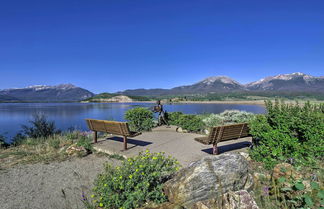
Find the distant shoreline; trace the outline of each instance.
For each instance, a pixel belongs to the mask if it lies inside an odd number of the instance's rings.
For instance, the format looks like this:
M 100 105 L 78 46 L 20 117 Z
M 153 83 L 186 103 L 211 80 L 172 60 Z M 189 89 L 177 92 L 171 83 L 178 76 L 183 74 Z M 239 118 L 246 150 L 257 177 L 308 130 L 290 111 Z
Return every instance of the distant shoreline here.
M 163 102 L 163 100 L 161 101 L 165 104 L 228 104 L 249 105 L 256 105 L 265 106 L 264 100 L 224 100 L 204 101 L 187 101 L 167 102 Z M 55 101 L 51 102 L 43 101 L 44 102 L 38 101 L 34 101 L 36 102 L 0 102 L 0 104 L 17 103 L 42 103 L 46 104 L 53 103 L 53 104 L 58 103 L 108 103 L 106 104 L 113 103 L 156 103 L 156 101 L 128 101 L 120 102 L 116 101 L 110 102 L 98 102 L 70 101 L 71 102 L 65 101 Z M 295 100 L 285 100 L 283 101 L 287 104 L 293 104 L 297 101 Z M 312 100 L 311 103 L 316 104 L 324 103 L 324 101 L 316 101 Z M 303 104 L 309 100 L 296 100 L 300 103 L 298 104 Z M 272 103 L 276 100 L 271 99 Z
M 222 101 L 218 100 L 219 101 L 214 100 L 216 101 L 183 101 L 175 102 L 176 105 L 176 103 L 187 104 L 185 103 L 190 104 L 233 104 L 250 105 L 256 105 L 265 106 L 265 101 L 267 100 L 226 100 Z M 296 102 L 296 100 L 285 100 L 283 101 L 287 104 L 295 104 Z M 324 101 L 309 101 L 313 104 L 317 104 L 324 103 Z M 299 104 L 303 104 L 307 102 L 307 100 L 297 100 Z M 274 102 L 276 100 L 272 99 L 270 101 Z

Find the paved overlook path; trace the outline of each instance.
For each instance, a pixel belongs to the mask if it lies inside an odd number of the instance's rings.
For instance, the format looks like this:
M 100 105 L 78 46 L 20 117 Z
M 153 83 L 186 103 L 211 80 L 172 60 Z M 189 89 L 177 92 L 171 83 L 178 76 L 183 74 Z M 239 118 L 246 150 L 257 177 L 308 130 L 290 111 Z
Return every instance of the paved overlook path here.
M 172 126 L 169 128 L 164 126 L 153 129 L 151 132 L 145 132 L 141 135 L 133 138 L 128 139 L 128 150 L 123 151 L 123 137 L 112 136 L 105 138 L 100 138 L 94 148 L 98 151 L 104 152 L 108 154 L 118 154 L 123 156 L 126 158 L 136 156 L 140 152 L 148 149 L 152 152 L 163 152 L 176 158 L 183 166 L 187 166 L 192 162 L 199 160 L 204 156 L 210 155 L 212 152 L 212 145 L 204 145 L 194 140 L 194 138 L 202 135 L 191 133 L 180 133 L 176 132 L 176 127 Z M 236 140 L 231 140 L 218 143 L 218 146 L 220 154 L 227 152 L 235 152 L 246 151 L 251 142 L 251 137 L 247 137 Z

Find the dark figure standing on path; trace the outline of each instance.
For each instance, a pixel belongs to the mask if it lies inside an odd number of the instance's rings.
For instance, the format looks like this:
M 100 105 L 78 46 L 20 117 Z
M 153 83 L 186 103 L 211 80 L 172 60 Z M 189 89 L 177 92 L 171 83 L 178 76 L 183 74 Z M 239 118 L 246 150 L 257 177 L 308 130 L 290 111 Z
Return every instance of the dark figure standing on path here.
M 155 113 L 159 113 L 158 118 L 158 125 L 160 126 L 164 124 L 168 126 L 169 126 L 168 122 L 166 118 L 166 113 L 163 108 L 163 104 L 162 106 L 160 99 L 159 101 L 158 99 L 157 104 L 158 105 L 154 106 L 154 111 Z

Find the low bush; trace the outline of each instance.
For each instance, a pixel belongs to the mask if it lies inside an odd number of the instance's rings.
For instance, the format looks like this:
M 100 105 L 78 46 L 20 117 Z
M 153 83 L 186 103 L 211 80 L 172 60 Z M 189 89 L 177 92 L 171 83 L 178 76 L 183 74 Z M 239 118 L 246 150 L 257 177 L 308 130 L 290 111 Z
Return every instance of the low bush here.
M 205 127 L 211 127 L 218 126 L 224 124 L 224 118 L 222 117 L 218 114 L 211 114 L 207 116 L 202 119 L 203 123 L 207 126 Z
M 5 140 L 6 138 L 2 135 L 0 135 L 0 148 L 6 148 L 8 145 Z
M 149 131 L 153 128 L 154 124 L 153 119 L 153 112 L 145 108 L 139 107 L 128 110 L 125 114 L 125 119 L 128 120 L 129 124 L 131 130 L 136 131 Z
M 190 115 L 184 114 L 181 112 L 172 112 L 168 113 L 168 121 L 170 125 L 175 125 L 180 127 L 191 132 L 199 132 L 207 127 L 207 128 L 226 124 L 239 123 L 248 122 L 254 118 L 256 116 L 253 114 L 248 112 L 235 110 L 227 110 L 222 113 L 218 114 L 212 114 L 194 115 Z
M 212 114 L 208 115 L 205 117 L 203 119 L 204 124 L 208 127 L 218 126 L 220 125 L 238 123 L 243 123 L 251 121 L 255 116 L 253 113 L 245 112 L 247 111 L 231 110 L 225 110 L 225 111 L 219 114 Z
M 255 119 L 250 122 L 250 132 L 254 138 L 260 139 L 259 144 L 250 152 L 251 156 L 254 160 L 264 162 L 266 167 L 269 168 L 273 167 L 277 162 L 288 161 L 297 164 L 307 164 L 312 163 L 317 159 L 322 159 L 324 155 L 323 149 L 324 145 L 324 105 L 311 105 L 310 103 L 306 103 L 303 107 L 298 104 L 290 105 L 276 101 L 274 105 L 270 100 L 266 104 L 267 114 L 263 115 L 258 115 Z
M 31 120 L 28 122 L 32 125 L 30 126 L 23 125 L 22 127 L 23 131 L 22 133 L 28 137 L 33 138 L 45 137 L 45 138 L 53 135 L 58 133 L 59 132 L 55 127 L 55 123 L 52 121 L 48 121 L 45 116 L 40 114 L 35 114 L 33 120 Z
M 171 113 L 167 113 L 167 119 L 170 125 L 180 126 L 179 125 L 179 120 L 182 115 L 185 115 L 181 112 L 169 112 Z
M 80 147 L 84 147 L 86 150 L 91 152 L 93 151 L 93 147 L 91 138 L 87 137 L 88 136 L 81 135 L 78 140 L 76 144 L 76 145 Z
M 278 179 L 277 185 L 272 186 L 269 194 L 273 194 L 274 198 L 278 199 L 282 206 L 287 206 L 287 208 L 319 208 L 324 202 L 324 189 L 320 187 L 319 183 L 313 181 L 309 182 L 302 179 L 297 180 L 291 179 L 286 179 L 284 176 Z M 310 188 L 306 188 L 306 184 L 309 184 Z
M 223 119 L 224 123 L 243 123 L 248 122 L 253 119 L 255 115 L 253 113 L 245 112 L 247 111 L 231 110 L 225 110 L 225 111 L 220 114 L 220 115 Z
M 166 201 L 167 199 L 162 190 L 163 183 L 167 181 L 171 176 L 179 167 L 177 161 L 170 157 L 165 157 L 163 153 L 151 153 L 148 151 L 141 153 L 137 156 L 123 161 L 122 165 L 117 167 L 112 167 L 110 164 L 106 165 L 105 170 L 95 181 L 94 194 L 91 196 L 96 207 L 111 209 L 112 208 L 118 208 L 129 209 L 142 207 L 144 203 L 149 202 L 161 203 Z
M 188 115 L 184 114 L 179 117 L 179 119 L 178 124 L 181 128 L 190 132 L 199 132 L 203 130 L 204 128 L 204 124 L 200 118 L 196 115 Z
M 253 191 L 253 194 L 257 203 L 260 208 L 280 208 L 284 209 L 293 208 L 321 208 L 324 202 L 324 188 L 321 182 L 323 177 L 321 171 L 316 171 L 312 169 L 307 171 L 308 172 L 307 177 L 304 175 L 298 174 L 298 178 L 291 175 L 284 169 L 280 172 L 287 172 L 288 175 L 282 175 L 284 176 L 274 178 L 274 176 L 266 177 L 265 175 L 257 181 L 255 183 Z M 304 167 L 301 169 L 309 169 Z

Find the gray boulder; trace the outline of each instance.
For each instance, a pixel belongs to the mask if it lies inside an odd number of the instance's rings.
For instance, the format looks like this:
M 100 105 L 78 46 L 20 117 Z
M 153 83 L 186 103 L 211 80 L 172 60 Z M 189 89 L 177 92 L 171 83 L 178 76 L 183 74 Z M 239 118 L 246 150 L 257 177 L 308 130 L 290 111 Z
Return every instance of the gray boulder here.
M 221 154 L 223 155 L 208 156 L 179 171 L 172 179 L 165 183 L 164 187 L 164 191 L 171 203 L 182 205 L 186 208 L 194 208 L 194 206 L 197 202 L 215 198 L 216 197 L 222 196 L 229 191 L 248 190 L 252 187 L 253 178 L 249 171 L 249 166 L 247 160 L 239 154 Z

